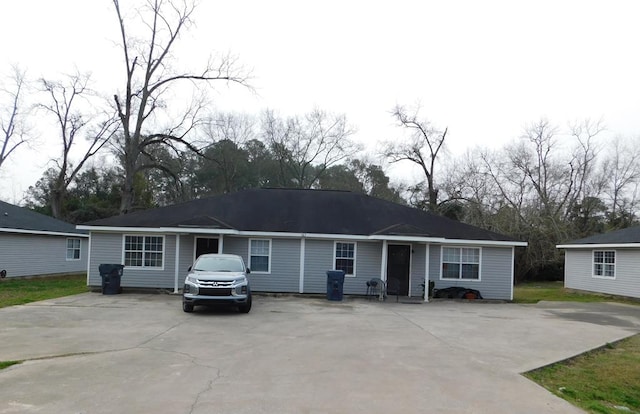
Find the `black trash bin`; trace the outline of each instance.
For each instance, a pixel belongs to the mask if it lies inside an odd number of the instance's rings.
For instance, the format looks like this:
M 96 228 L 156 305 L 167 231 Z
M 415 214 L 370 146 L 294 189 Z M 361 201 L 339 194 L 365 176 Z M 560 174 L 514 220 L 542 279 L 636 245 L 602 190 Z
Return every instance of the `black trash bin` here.
M 333 301 L 342 301 L 343 297 L 343 286 L 344 284 L 345 272 L 341 270 L 331 270 L 327 272 L 327 299 Z
M 116 264 L 100 264 L 99 269 L 100 275 L 102 279 L 102 294 L 106 295 L 110 295 L 119 294 L 121 291 L 121 279 L 123 272 L 124 265 Z

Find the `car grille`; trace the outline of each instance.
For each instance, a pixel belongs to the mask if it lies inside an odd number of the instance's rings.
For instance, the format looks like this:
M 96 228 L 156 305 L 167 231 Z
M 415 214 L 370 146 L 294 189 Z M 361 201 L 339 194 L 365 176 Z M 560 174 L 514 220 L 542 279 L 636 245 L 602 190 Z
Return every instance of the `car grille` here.
M 219 288 L 230 287 L 232 286 L 234 282 L 232 281 L 214 281 L 204 280 L 198 279 L 198 285 L 202 286 L 203 287 L 217 287 Z
M 214 288 L 200 287 L 199 290 L 199 295 L 208 296 L 231 296 L 231 293 L 232 289 L 230 288 Z

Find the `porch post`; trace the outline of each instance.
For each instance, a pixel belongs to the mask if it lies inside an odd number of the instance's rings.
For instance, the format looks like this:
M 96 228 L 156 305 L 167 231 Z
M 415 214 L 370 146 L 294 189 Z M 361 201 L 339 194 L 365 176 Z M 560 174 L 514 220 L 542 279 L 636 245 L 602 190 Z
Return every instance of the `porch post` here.
M 300 259 L 299 280 L 299 293 L 304 293 L 304 279 L 305 257 L 305 238 L 303 237 L 301 238 L 300 249 Z
M 429 258 L 430 250 L 430 244 L 427 243 L 425 249 L 425 293 L 424 300 L 425 302 L 429 302 L 429 266 L 430 262 Z
M 380 274 L 380 279 L 381 279 L 386 282 L 386 278 L 387 256 L 388 244 L 387 240 L 383 240 L 382 251 L 381 265 Z
M 224 245 L 224 235 L 222 234 L 219 235 L 219 239 L 218 252 L 220 253 L 224 253 L 223 247 Z
M 172 292 L 178 294 L 179 290 L 179 263 L 180 241 L 180 234 L 176 234 L 176 239 L 175 260 L 175 273 L 174 288 L 174 292 Z

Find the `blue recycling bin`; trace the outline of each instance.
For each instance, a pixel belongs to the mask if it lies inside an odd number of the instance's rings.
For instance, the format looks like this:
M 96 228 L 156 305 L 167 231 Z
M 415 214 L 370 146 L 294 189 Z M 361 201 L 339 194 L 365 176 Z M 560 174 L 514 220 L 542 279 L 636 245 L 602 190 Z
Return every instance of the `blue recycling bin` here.
M 331 270 L 327 272 L 327 299 L 331 301 L 342 301 L 343 297 L 343 289 L 345 274 L 345 272 L 341 270 Z
M 107 295 L 113 295 L 121 293 L 121 278 L 123 274 L 124 265 L 116 264 L 100 264 L 99 269 L 100 275 L 102 279 L 102 294 Z

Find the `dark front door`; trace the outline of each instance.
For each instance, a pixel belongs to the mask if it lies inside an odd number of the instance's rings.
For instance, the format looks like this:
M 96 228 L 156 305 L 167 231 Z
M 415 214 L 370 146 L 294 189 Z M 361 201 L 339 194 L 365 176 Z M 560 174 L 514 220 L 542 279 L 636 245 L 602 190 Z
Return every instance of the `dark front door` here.
M 210 253 L 218 253 L 218 238 L 202 238 L 198 237 L 196 240 L 196 258 L 203 254 Z
M 411 246 L 407 245 L 394 245 L 390 244 L 388 247 L 387 270 L 387 290 L 389 294 L 397 294 L 403 296 L 408 296 L 409 292 L 410 257 L 411 255 Z

